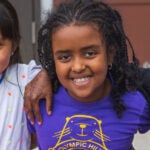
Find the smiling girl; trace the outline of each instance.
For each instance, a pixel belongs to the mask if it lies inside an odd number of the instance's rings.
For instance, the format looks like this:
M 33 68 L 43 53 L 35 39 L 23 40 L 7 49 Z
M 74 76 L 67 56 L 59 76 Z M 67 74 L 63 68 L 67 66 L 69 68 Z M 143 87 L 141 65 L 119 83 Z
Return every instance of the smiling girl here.
M 28 64 L 21 64 L 21 60 L 19 48 L 20 40 L 21 38 L 19 28 L 18 18 L 16 12 L 14 8 L 9 1 L 5 0 L 1 0 L 0 3 L 0 112 L 0 122 L 1 120 L 0 127 L 0 150 L 26 150 L 30 149 L 30 135 L 27 128 L 27 124 L 25 112 L 23 96 L 24 94 L 25 86 L 38 74 L 38 78 L 40 77 L 41 83 L 40 85 L 37 79 L 36 85 L 40 88 L 43 83 L 45 83 L 45 76 L 43 81 L 43 75 L 41 76 L 39 72 L 41 71 L 42 67 L 37 65 L 33 60 Z M 41 95 L 45 97 L 45 94 L 42 92 L 44 88 L 41 89 L 38 93 L 34 92 L 34 98 L 40 97 Z M 31 87 L 29 92 L 33 92 L 33 88 Z M 30 93 L 27 97 L 31 101 Z M 48 81 L 44 86 L 49 86 Z M 36 87 L 34 87 L 34 91 L 36 92 Z M 44 93 L 50 93 L 49 91 L 47 92 Z
M 136 90 L 140 82 L 140 78 L 138 66 L 138 61 L 135 56 L 133 50 L 133 62 L 130 63 L 128 59 L 127 46 L 128 39 L 124 32 L 121 17 L 118 12 L 103 2 L 97 2 L 93 0 L 73 0 L 62 4 L 53 10 L 49 16 L 47 21 L 42 27 L 39 32 L 39 45 L 38 49 L 40 60 L 43 66 L 48 72 L 51 79 L 55 94 L 54 95 L 53 114 L 50 118 L 46 113 L 45 106 L 45 101 L 42 101 L 40 105 L 43 122 L 42 126 L 29 124 L 29 129 L 33 132 L 37 134 L 39 146 L 42 150 L 48 149 L 50 150 L 61 149 L 65 150 L 72 149 L 112 150 L 133 150 L 132 143 L 134 135 L 137 131 L 144 133 L 150 129 L 150 111 L 147 102 L 142 94 Z

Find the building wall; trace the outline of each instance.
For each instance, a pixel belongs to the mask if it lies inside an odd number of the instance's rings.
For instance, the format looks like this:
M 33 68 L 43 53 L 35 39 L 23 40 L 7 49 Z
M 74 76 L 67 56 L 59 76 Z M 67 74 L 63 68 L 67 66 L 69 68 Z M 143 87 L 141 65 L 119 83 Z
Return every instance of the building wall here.
M 105 0 L 109 3 L 118 10 L 119 10 L 122 16 L 124 23 L 125 30 L 127 34 L 130 39 L 135 50 L 135 52 L 140 61 L 141 65 L 144 65 L 146 62 L 150 64 L 150 21 L 149 17 L 150 13 L 150 0 L 109 0 Z
M 40 24 L 40 5 L 39 0 L 10 0 L 10 1 L 16 9 L 18 14 L 20 25 L 20 29 L 22 37 L 21 44 L 21 53 L 23 60 L 23 62 L 28 63 L 29 61 L 30 60 L 34 58 L 35 59 L 37 59 L 36 47 L 37 45 L 37 32 L 39 28 Z

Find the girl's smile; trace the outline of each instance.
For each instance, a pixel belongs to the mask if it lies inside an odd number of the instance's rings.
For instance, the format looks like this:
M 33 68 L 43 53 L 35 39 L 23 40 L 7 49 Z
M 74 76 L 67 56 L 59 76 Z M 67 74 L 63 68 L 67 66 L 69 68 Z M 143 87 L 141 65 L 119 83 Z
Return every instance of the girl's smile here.
M 74 98 L 80 101 L 88 102 L 92 101 L 96 101 L 103 97 L 107 95 L 110 89 L 110 82 L 106 78 L 108 65 L 111 63 L 109 58 L 107 55 L 104 44 L 102 41 L 102 35 L 100 35 L 96 26 L 86 25 L 79 26 L 75 25 L 69 25 L 54 31 L 52 37 L 52 45 L 56 70 L 57 75 L 61 83 L 67 90 L 70 95 Z M 109 86 L 104 86 L 108 84 Z
M 80 87 L 85 86 L 83 85 L 88 85 L 89 82 L 90 84 L 90 77 L 82 77 L 84 78 L 73 79 L 74 84 Z

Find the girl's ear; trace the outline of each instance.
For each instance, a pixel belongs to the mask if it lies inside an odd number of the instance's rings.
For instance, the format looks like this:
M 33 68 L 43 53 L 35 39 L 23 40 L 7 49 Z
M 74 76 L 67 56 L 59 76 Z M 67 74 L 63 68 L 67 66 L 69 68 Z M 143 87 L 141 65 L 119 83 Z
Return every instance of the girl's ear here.
M 15 55 L 14 54 L 14 51 L 12 49 L 11 56 Z
M 108 65 L 112 65 L 112 63 L 113 63 L 116 52 L 116 50 L 114 46 L 110 47 L 110 49 L 108 51 Z
M 11 55 L 13 55 L 17 49 L 18 45 L 15 43 L 13 43 L 12 46 L 12 50 Z

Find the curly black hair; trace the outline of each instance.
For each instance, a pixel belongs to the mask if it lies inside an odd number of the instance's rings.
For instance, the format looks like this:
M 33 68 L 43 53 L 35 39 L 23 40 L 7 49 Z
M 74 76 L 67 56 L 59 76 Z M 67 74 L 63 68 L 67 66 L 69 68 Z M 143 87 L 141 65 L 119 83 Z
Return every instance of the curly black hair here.
M 140 78 L 139 70 L 138 66 L 139 64 L 138 60 L 135 56 L 133 48 L 129 40 L 124 31 L 123 26 L 122 19 L 118 11 L 112 8 L 107 4 L 103 2 L 92 0 L 73 0 L 68 2 L 68 1 L 61 4 L 57 7 L 54 8 L 52 12 L 48 16 L 48 18 L 46 22 L 39 31 L 38 38 L 38 48 L 39 58 L 42 65 L 47 70 L 52 81 L 52 85 L 54 92 L 56 92 L 60 84 L 57 77 L 55 70 L 55 66 L 53 57 L 52 44 L 52 35 L 55 30 L 64 26 L 72 24 L 77 25 L 82 25 L 93 24 L 98 26 L 99 31 L 102 35 L 105 42 L 107 55 L 112 52 L 112 47 L 115 48 L 115 52 L 116 52 L 110 73 L 113 80 L 113 86 L 111 94 L 112 101 L 114 105 L 114 109 L 119 117 L 122 117 L 122 114 L 125 109 L 125 107 L 121 98 L 122 94 L 127 91 L 131 91 L 135 90 L 138 86 L 140 82 L 139 78 Z M 132 51 L 133 56 L 132 58 L 132 62 L 129 62 L 127 46 L 129 45 Z

